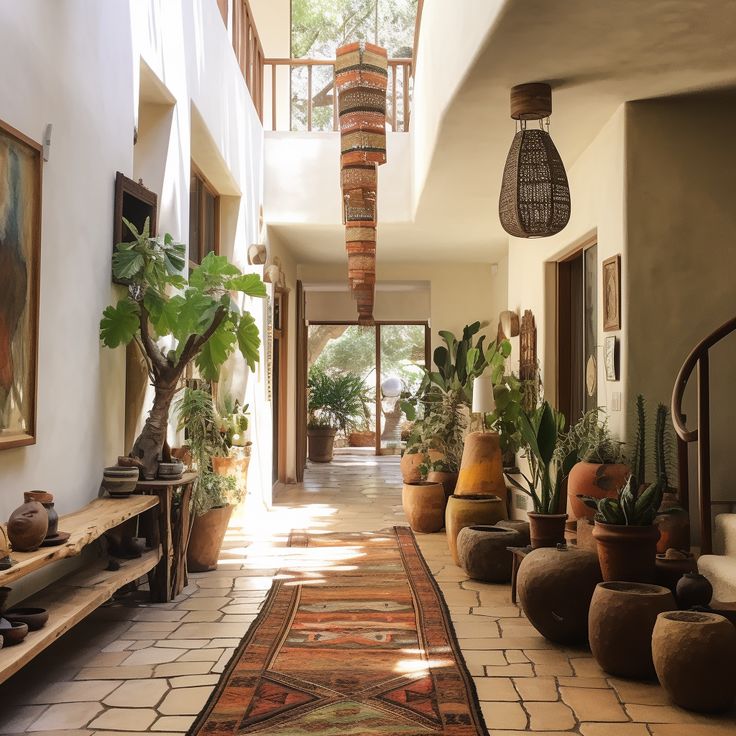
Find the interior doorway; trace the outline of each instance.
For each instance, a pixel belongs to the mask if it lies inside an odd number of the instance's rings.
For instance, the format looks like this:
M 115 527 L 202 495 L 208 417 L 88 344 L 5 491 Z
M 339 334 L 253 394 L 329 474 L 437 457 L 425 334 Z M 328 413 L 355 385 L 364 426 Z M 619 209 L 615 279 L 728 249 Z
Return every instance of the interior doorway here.
M 303 366 L 305 386 L 309 371 L 324 371 L 334 375 L 352 374 L 362 380 L 365 415 L 346 435 L 336 437 L 336 448 L 339 453 L 399 454 L 405 443 L 407 421 L 400 407 L 400 400 L 416 391 L 422 379 L 424 366 L 429 365 L 430 334 L 428 322 L 381 321 L 367 327 L 345 321 L 315 321 L 308 323 L 306 341 L 306 359 Z M 306 411 L 300 430 L 306 435 Z
M 568 427 L 577 422 L 584 412 L 598 407 L 597 324 L 598 320 L 598 267 L 597 242 L 593 240 L 557 264 L 557 407 L 566 416 Z
M 288 312 L 288 292 L 284 289 L 278 287 L 274 289 L 272 320 L 273 333 L 272 364 L 272 481 L 286 481 L 287 435 L 287 400 L 288 352 L 287 316 Z

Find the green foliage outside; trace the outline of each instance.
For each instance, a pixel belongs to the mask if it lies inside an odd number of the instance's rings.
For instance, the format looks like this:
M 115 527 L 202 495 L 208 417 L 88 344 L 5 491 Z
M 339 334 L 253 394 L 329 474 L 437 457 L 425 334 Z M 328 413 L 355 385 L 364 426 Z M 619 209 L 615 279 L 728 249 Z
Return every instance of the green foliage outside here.
M 308 382 L 308 426 L 313 428 L 320 427 L 331 427 L 345 434 L 355 429 L 364 427 L 369 417 L 369 403 L 371 398 L 361 377 L 353 373 L 331 374 L 313 366 L 309 371 Z

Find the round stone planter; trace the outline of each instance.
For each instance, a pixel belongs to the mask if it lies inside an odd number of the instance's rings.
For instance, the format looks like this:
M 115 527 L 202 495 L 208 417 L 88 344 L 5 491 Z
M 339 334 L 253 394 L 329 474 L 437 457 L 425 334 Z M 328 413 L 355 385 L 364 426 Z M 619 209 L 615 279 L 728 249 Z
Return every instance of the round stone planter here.
M 459 533 L 457 539 L 457 552 L 460 565 L 470 578 L 481 581 L 498 583 L 507 582 L 511 579 L 512 555 L 506 548 L 512 546 L 522 546 L 523 536 L 517 531 L 496 526 L 482 526 L 474 525 L 463 528 Z
M 507 491 L 503 474 L 503 466 L 499 435 L 495 432 L 472 432 L 466 435 L 455 494 L 459 496 L 466 496 L 494 494 L 505 500 Z
M 614 676 L 639 679 L 653 678 L 655 674 L 651 649 L 652 632 L 659 614 L 677 609 L 674 597 L 668 588 L 656 585 L 622 582 L 605 582 L 597 585 L 591 601 L 588 622 L 588 632 L 590 647 L 594 657 L 603 670 Z
M 521 538 L 518 546 L 530 546 L 530 526 L 529 522 L 521 520 L 514 520 L 510 519 L 508 520 L 502 520 L 497 523 L 496 526 L 518 532 L 520 534 Z
M 590 552 L 568 548 L 557 549 L 541 548 L 531 551 L 521 562 L 517 575 L 517 593 L 521 606 L 530 622 L 545 638 L 558 643 L 582 643 L 586 641 L 588 632 L 588 612 L 595 587 L 602 580 L 597 555 Z
M 656 546 L 659 535 L 659 531 L 656 526 L 635 526 L 607 524 L 596 521 L 593 530 L 593 536 L 596 540 L 599 560 L 604 581 L 653 582 L 655 578 L 656 564 Z
M 433 533 L 438 532 L 444 527 L 446 499 L 444 488 L 440 482 L 420 481 L 415 483 L 404 483 L 402 491 L 402 505 L 405 514 L 413 531 L 421 533 Z
M 676 611 L 659 614 L 654 629 L 652 643 L 653 660 L 658 679 L 673 702 L 684 708 L 697 711 L 710 712 L 725 710 L 732 706 L 736 697 L 736 627 L 722 616 L 704 612 Z
M 456 541 L 459 533 L 463 528 L 473 525 L 485 525 L 492 526 L 506 516 L 505 503 L 496 495 L 460 496 L 453 494 L 447 501 L 445 516 L 445 525 L 448 544 L 455 564 L 459 564 Z
M 555 548 L 557 545 L 565 542 L 565 523 L 567 519 L 567 514 L 544 514 L 533 512 L 529 512 L 531 545 L 534 549 L 541 548 Z

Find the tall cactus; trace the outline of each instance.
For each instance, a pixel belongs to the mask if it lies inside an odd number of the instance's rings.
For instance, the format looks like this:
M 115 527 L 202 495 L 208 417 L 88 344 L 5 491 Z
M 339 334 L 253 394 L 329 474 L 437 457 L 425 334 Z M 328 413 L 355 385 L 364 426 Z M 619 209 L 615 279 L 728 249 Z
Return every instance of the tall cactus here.
M 668 478 L 666 456 L 665 442 L 666 422 L 668 414 L 667 408 L 661 402 L 657 407 L 655 429 L 654 443 L 655 447 L 655 469 L 657 481 L 663 480 L 663 486 L 666 491 L 670 487 Z
M 636 482 L 636 491 L 645 483 L 646 469 L 646 414 L 645 401 L 643 395 L 639 394 L 636 399 L 637 427 L 634 452 L 631 469 L 633 478 Z

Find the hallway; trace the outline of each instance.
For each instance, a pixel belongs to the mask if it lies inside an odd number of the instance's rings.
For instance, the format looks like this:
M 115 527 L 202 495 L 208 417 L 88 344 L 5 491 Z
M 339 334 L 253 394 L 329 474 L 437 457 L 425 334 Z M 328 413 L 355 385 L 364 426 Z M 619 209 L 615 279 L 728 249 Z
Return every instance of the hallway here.
M 246 512 L 244 528 L 232 525 L 216 572 L 192 574 L 186 592 L 171 604 L 144 604 L 142 596 L 127 596 L 95 613 L 6 684 L 0 704 L 0 734 L 53 732 L 57 736 L 154 732 L 176 734 L 186 732 L 206 700 L 237 645 L 254 618 L 279 567 L 289 567 L 315 574 L 344 560 L 339 553 L 325 556 L 324 549 L 286 549 L 290 529 L 304 529 L 316 534 L 384 529 L 403 522 L 398 457 L 367 457 L 339 455 L 333 463 L 310 467 L 303 485 L 279 487 L 272 511 L 260 513 Z M 474 678 L 488 729 L 493 736 L 500 736 L 524 730 L 542 734 L 562 731 L 591 736 L 719 736 L 733 733 L 734 715 L 707 719 L 671 706 L 657 684 L 623 681 L 605 676 L 587 651 L 560 647 L 543 639 L 510 601 L 510 586 L 471 582 L 450 560 L 444 534 L 417 535 L 419 545 L 444 594 L 468 668 Z

